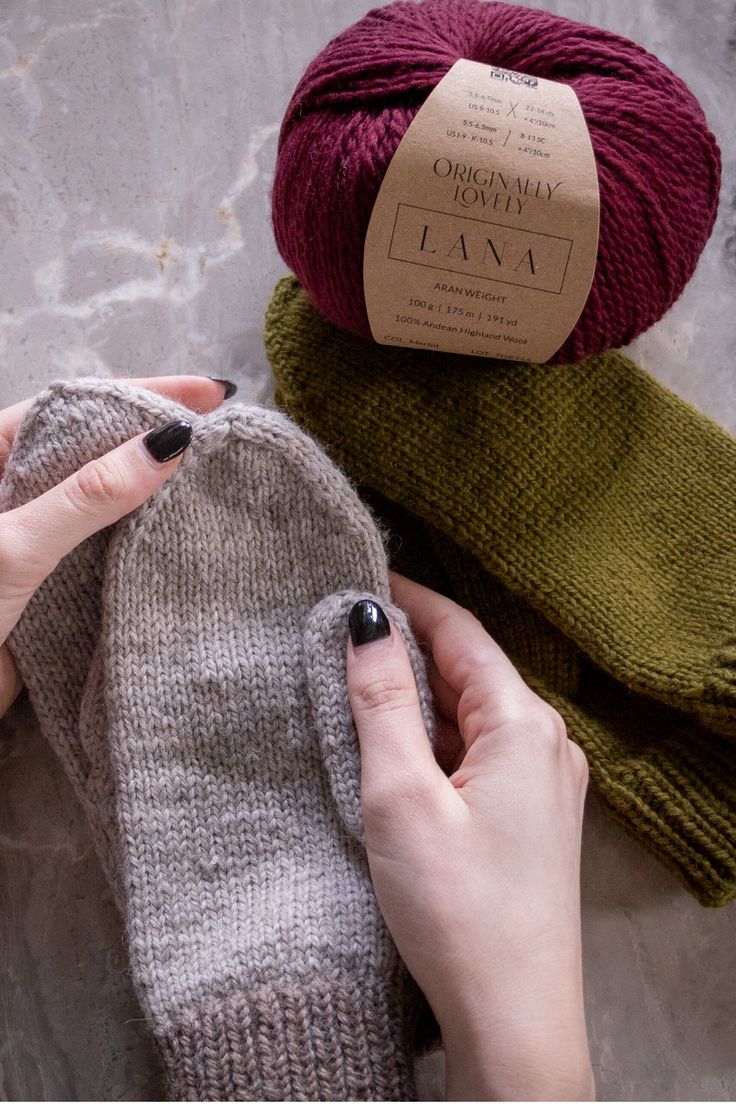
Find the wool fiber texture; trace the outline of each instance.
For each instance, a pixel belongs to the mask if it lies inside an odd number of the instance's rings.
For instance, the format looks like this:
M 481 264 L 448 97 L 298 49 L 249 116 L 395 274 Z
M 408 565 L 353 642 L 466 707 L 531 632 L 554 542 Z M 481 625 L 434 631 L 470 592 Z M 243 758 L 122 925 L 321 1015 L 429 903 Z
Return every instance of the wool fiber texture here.
M 419 108 L 456 61 L 465 58 L 569 84 L 576 93 L 588 127 L 597 167 L 600 197 L 600 234 L 593 284 L 579 320 L 550 363 L 566 363 L 628 343 L 662 317 L 686 286 L 714 225 L 719 195 L 721 165 L 719 148 L 697 100 L 685 83 L 648 51 L 625 37 L 530 7 L 482 0 L 400 0 L 373 10 L 331 40 L 306 68 L 294 91 L 281 127 L 272 197 L 272 219 L 278 250 L 324 315 L 355 335 L 371 338 L 363 289 L 363 248 L 373 206 L 392 156 Z
M 33 403 L 21 426 L 0 487 L 2 509 L 17 506 L 134 434 L 182 417 L 193 423 L 193 440 L 177 471 L 146 504 L 69 554 L 35 594 L 8 642 L 42 725 L 85 806 L 126 926 L 133 982 L 165 1064 L 171 1099 L 413 1099 L 413 1034 L 421 1002 L 381 918 L 369 876 L 359 806 L 359 758 L 344 676 L 348 611 L 360 597 L 376 597 L 408 644 L 430 732 L 433 714 L 422 661 L 403 614 L 390 601 L 385 551 L 376 524 L 347 481 L 313 442 L 280 412 L 234 404 L 203 417 L 144 390 L 111 381 L 85 380 L 55 384 Z

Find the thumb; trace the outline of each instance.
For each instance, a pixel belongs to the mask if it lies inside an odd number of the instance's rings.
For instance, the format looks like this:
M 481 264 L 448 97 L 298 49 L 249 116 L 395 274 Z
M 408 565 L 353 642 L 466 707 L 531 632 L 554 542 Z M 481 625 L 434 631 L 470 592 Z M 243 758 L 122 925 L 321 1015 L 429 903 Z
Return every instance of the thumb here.
M 347 654 L 347 689 L 359 740 L 361 757 L 361 803 L 367 843 L 371 845 L 371 835 L 382 829 L 394 832 L 419 815 L 430 815 L 452 788 L 435 759 L 423 719 L 418 692 L 410 660 L 400 632 L 390 622 L 382 608 L 372 599 L 364 599 L 354 604 L 349 617 L 350 637 Z
M 192 439 L 192 427 L 188 421 L 177 420 L 135 437 L 87 464 L 33 500 L 0 514 L 0 641 L 4 640 L 16 622 L 31 594 L 55 568 L 61 559 L 94 533 L 112 524 L 142 504 L 174 471 L 181 455 Z

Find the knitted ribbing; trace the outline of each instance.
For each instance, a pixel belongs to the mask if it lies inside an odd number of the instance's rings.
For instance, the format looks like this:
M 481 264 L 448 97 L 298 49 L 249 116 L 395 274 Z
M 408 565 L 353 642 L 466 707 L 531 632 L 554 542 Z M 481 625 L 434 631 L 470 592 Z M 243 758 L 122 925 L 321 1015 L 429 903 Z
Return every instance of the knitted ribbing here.
M 723 904 L 736 894 L 736 593 L 736 442 L 618 353 L 590 359 L 576 366 L 540 367 L 377 347 L 339 330 L 320 315 L 292 277 L 277 286 L 267 317 L 266 343 L 282 404 L 358 482 L 404 508 L 438 535 L 444 589 L 475 609 L 540 691 L 559 708 L 590 761 L 592 778 L 612 813 L 677 871 L 704 904 Z M 416 577 L 439 546 L 410 525 L 397 549 Z
M 347 613 L 358 597 L 374 595 L 406 638 L 430 726 L 429 698 L 422 663 L 402 613 L 390 603 L 385 553 L 376 525 L 347 482 L 320 450 L 283 415 L 255 407 L 231 407 L 203 417 L 144 391 L 108 381 L 54 384 L 31 408 L 19 432 L 2 486 L 2 508 L 15 506 L 136 431 L 182 416 L 193 422 L 193 441 L 176 474 L 139 509 L 68 557 L 34 596 L 9 641 L 44 730 L 62 757 L 96 825 L 104 825 L 102 850 L 113 870 L 128 935 L 133 981 L 168 1068 L 171 1095 L 182 1099 L 405 1099 L 413 1095 L 412 1036 L 419 1000 L 377 909 L 361 838 L 357 744 L 344 681 Z

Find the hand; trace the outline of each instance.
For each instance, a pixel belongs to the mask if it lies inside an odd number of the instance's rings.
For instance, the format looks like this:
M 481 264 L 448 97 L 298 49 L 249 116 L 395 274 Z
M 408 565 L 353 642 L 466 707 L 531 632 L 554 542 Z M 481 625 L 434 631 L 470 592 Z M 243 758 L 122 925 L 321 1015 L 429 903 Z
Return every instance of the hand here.
M 434 757 L 421 716 L 414 678 L 399 632 L 380 638 L 381 614 L 376 607 L 363 616 L 373 630 L 353 632 L 347 655 L 347 682 L 361 749 L 361 800 L 369 864 L 379 904 L 402 957 L 430 1003 L 441 1028 L 447 1063 L 447 1091 L 449 1099 L 591 1099 L 594 1089 L 584 1021 L 581 966 L 579 870 L 582 817 L 588 773 L 584 753 L 568 740 L 562 718 L 529 688 L 503 652 L 468 611 L 425 588 L 393 574 L 392 598 L 406 611 L 419 643 L 431 652 L 430 678 L 440 714 L 440 756 L 452 769 L 449 779 Z M 374 638 L 356 645 L 359 636 Z
M 21 683 L 6 641 L 32 594 L 66 554 L 88 537 L 116 521 L 143 503 L 176 470 L 183 447 L 172 459 L 160 461 L 144 443 L 145 435 L 141 434 L 84 467 L 33 501 L 0 515 L 0 717 L 6 712 L 20 691 Z M 227 382 L 196 377 L 173 376 L 133 381 L 139 386 L 174 398 L 193 409 L 205 412 L 216 408 L 232 391 Z M 10 452 L 16 432 L 32 399 L 0 411 L 0 476 Z M 173 449 L 163 449 L 164 456 Z M 159 443 L 158 456 L 163 454 Z

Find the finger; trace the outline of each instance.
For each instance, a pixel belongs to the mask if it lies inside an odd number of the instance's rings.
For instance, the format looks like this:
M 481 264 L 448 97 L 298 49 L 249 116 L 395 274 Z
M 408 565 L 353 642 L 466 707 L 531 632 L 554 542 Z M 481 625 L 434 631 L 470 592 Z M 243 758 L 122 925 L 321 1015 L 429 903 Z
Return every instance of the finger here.
M 474 615 L 450 599 L 395 573 L 391 573 L 391 589 L 394 600 L 407 614 L 420 644 L 429 648 L 439 673 L 451 689 L 460 694 L 466 685 L 468 673 L 478 666 L 492 669 L 497 677 L 512 686 L 525 685 L 518 672 L 501 648 L 486 631 Z
M 428 682 L 432 693 L 437 715 L 435 719 L 434 746 L 435 756 L 444 773 L 448 774 L 456 768 L 464 753 L 465 749 L 458 727 L 457 716 L 460 699 L 460 695 L 452 689 L 439 672 L 432 656 L 428 655 L 426 659 Z
M 2 475 L 6 460 L 10 453 L 18 427 L 26 411 L 33 400 L 26 400 L 0 411 L 0 475 Z
M 460 697 L 439 674 L 432 656 L 428 654 L 425 658 L 428 682 L 431 689 L 437 712 L 434 731 L 433 750 L 435 758 L 444 774 L 448 775 L 456 768 L 464 753 L 464 745 L 457 726 L 457 708 Z
M 503 651 L 472 614 L 449 599 L 392 572 L 391 577 L 392 597 L 407 613 L 418 641 L 431 652 L 439 674 L 458 696 L 457 711 L 458 725 L 467 749 L 481 735 L 526 713 L 531 699 L 536 697 Z
M 37 498 L 0 516 L 0 640 L 4 640 L 19 616 L 28 598 L 64 556 L 89 536 L 115 522 L 143 503 L 176 470 L 182 453 L 191 441 L 192 427 L 187 421 L 178 420 L 136 437 L 85 465 L 72 475 Z
M 449 722 L 456 722 L 457 712 L 460 696 L 458 692 L 452 688 L 440 673 L 432 655 L 428 654 L 426 659 L 427 665 L 427 675 L 429 684 L 432 691 L 435 703 L 440 716 Z
M 237 387 L 231 380 L 206 377 L 173 375 L 131 380 L 127 382 L 163 395 L 199 413 L 207 413 L 219 406 L 224 400 L 232 397 L 237 391 Z
M 441 799 L 448 782 L 434 757 L 423 719 L 414 674 L 401 634 L 391 625 L 382 609 L 375 602 L 364 600 L 356 604 L 350 614 L 350 637 L 347 653 L 347 687 L 360 744 L 361 758 L 361 799 L 367 831 L 369 822 L 392 820 L 398 822 L 404 814 L 425 808 Z
M 165 376 L 137 379 L 130 379 L 123 381 L 154 392 L 178 402 L 199 413 L 207 413 L 217 408 L 224 399 L 232 397 L 238 389 L 231 381 L 206 377 L 190 376 Z M 18 427 L 34 399 L 28 399 L 17 403 L 0 411 L 0 476 L 11 450 Z

